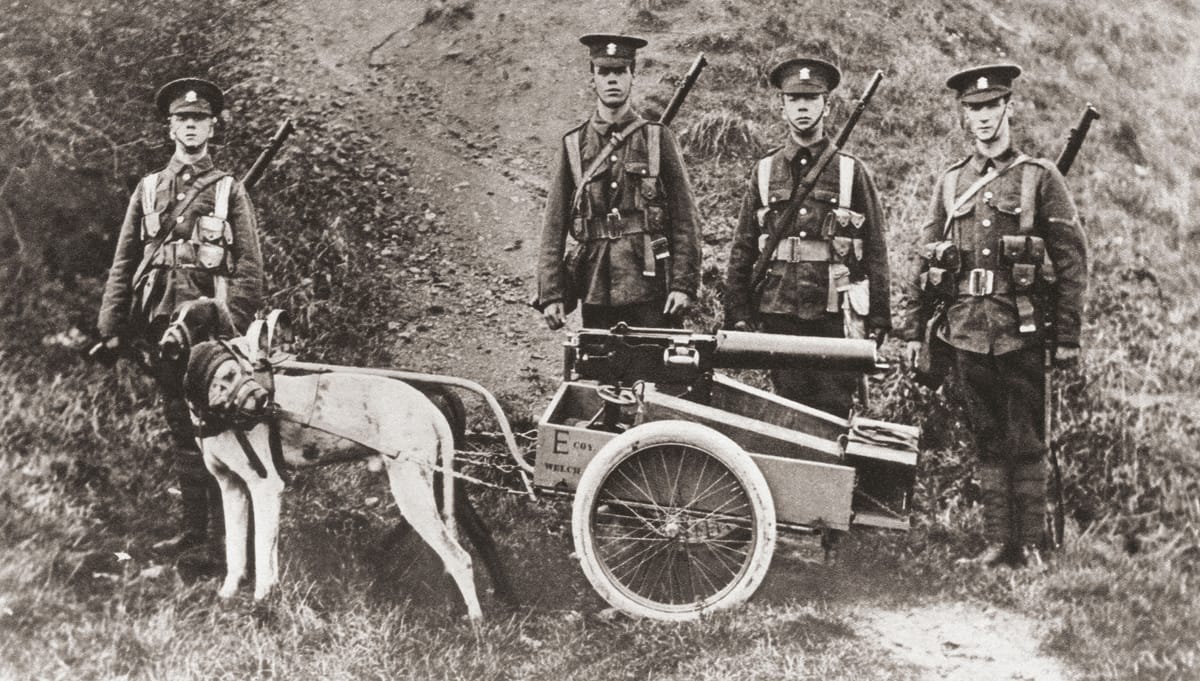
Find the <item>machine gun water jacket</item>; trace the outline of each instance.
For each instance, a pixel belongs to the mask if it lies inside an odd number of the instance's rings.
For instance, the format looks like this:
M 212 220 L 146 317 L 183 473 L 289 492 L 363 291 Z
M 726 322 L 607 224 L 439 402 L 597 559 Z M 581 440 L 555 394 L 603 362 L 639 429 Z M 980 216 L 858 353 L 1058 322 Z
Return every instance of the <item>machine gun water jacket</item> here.
M 665 300 L 668 291 L 681 291 L 695 298 L 699 284 L 700 268 L 699 218 L 687 173 L 675 138 L 669 129 L 651 121 L 637 130 L 613 151 L 583 193 L 579 215 L 574 215 L 571 204 L 577 187 L 568 143 L 577 138 L 580 165 L 587 169 L 614 134 L 640 118 L 632 112 L 623 119 L 610 124 L 593 115 L 591 119 L 565 136 L 549 188 L 538 267 L 540 305 L 565 301 L 572 294 L 585 304 L 611 307 Z M 563 267 L 568 234 L 578 242 L 570 267 Z M 659 253 L 646 251 L 655 239 L 666 239 Z M 658 137 L 657 156 L 658 175 L 654 178 L 653 137 Z

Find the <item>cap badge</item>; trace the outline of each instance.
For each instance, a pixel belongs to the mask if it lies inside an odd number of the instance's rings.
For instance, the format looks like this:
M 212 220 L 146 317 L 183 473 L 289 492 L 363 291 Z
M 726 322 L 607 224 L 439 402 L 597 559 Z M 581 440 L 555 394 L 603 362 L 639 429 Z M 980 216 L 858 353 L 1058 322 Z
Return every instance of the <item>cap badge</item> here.
M 977 89 L 983 90 L 989 88 L 989 80 L 985 77 L 980 77 L 977 81 L 976 85 Z
M 617 44 L 609 42 L 606 46 L 606 53 L 608 56 L 612 56 L 616 54 L 617 50 Z
M 197 100 L 197 93 L 194 91 L 188 91 L 185 95 L 184 100 L 189 103 L 196 102 Z
M 800 69 L 799 74 L 799 78 L 803 80 L 810 80 L 810 69 L 806 67 Z

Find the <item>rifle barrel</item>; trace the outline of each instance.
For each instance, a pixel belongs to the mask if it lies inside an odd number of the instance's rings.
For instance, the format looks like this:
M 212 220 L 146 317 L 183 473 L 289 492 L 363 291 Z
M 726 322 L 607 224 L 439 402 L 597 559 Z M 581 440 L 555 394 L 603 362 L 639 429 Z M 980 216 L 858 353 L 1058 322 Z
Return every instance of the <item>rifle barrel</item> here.
M 707 61 L 702 51 L 693 62 L 682 81 L 673 94 L 666 108 L 660 117 L 659 122 L 663 125 L 670 125 L 699 76 L 703 68 L 707 65 Z
M 267 145 L 257 158 L 251 168 L 242 179 L 242 183 L 247 190 L 252 189 L 257 183 L 274 157 L 278 152 L 282 145 L 295 129 L 292 121 L 289 117 L 281 124 Z

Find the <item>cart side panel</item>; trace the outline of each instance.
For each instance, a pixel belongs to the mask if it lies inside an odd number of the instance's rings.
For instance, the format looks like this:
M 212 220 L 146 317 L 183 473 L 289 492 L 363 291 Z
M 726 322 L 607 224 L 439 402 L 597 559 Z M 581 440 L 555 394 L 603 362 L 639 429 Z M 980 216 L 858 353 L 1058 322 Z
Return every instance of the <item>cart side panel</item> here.
M 538 441 L 534 477 L 534 485 L 555 488 L 574 492 L 584 469 L 600 449 L 617 434 L 587 428 L 586 424 L 604 404 L 595 393 L 594 386 L 564 382 L 559 389 L 538 424 Z
M 763 453 L 786 458 L 792 458 L 836 464 L 841 462 L 842 454 L 838 442 L 733 413 L 668 395 L 652 390 L 647 390 L 645 396 L 646 419 L 651 421 L 673 419 L 690 421 L 710 427 L 732 439 L 746 451 Z
M 852 514 L 852 494 L 854 489 L 855 471 L 851 467 L 767 455 L 750 452 L 750 456 L 764 475 L 774 500 L 778 522 L 845 530 L 849 530 Z
M 846 433 L 849 427 L 848 420 L 748 385 L 718 373 L 714 373 L 711 394 L 710 406 L 719 409 L 811 435 L 835 441 Z

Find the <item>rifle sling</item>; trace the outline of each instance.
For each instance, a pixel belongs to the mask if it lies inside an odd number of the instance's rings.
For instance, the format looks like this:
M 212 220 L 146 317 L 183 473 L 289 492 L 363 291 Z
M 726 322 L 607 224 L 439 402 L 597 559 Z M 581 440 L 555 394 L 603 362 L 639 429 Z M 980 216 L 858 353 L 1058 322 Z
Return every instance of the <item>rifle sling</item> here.
M 807 197 L 815 187 L 819 172 L 823 172 L 832 156 L 841 151 L 832 143 L 825 151 L 816 163 L 810 166 L 807 171 L 796 183 L 787 207 L 779 217 L 768 234 L 768 238 L 760 253 L 760 257 L 752 274 L 751 290 L 756 291 L 765 279 L 766 272 L 781 241 L 785 232 L 789 230 L 799 206 Z M 811 179 L 812 183 L 806 187 L 806 183 Z

